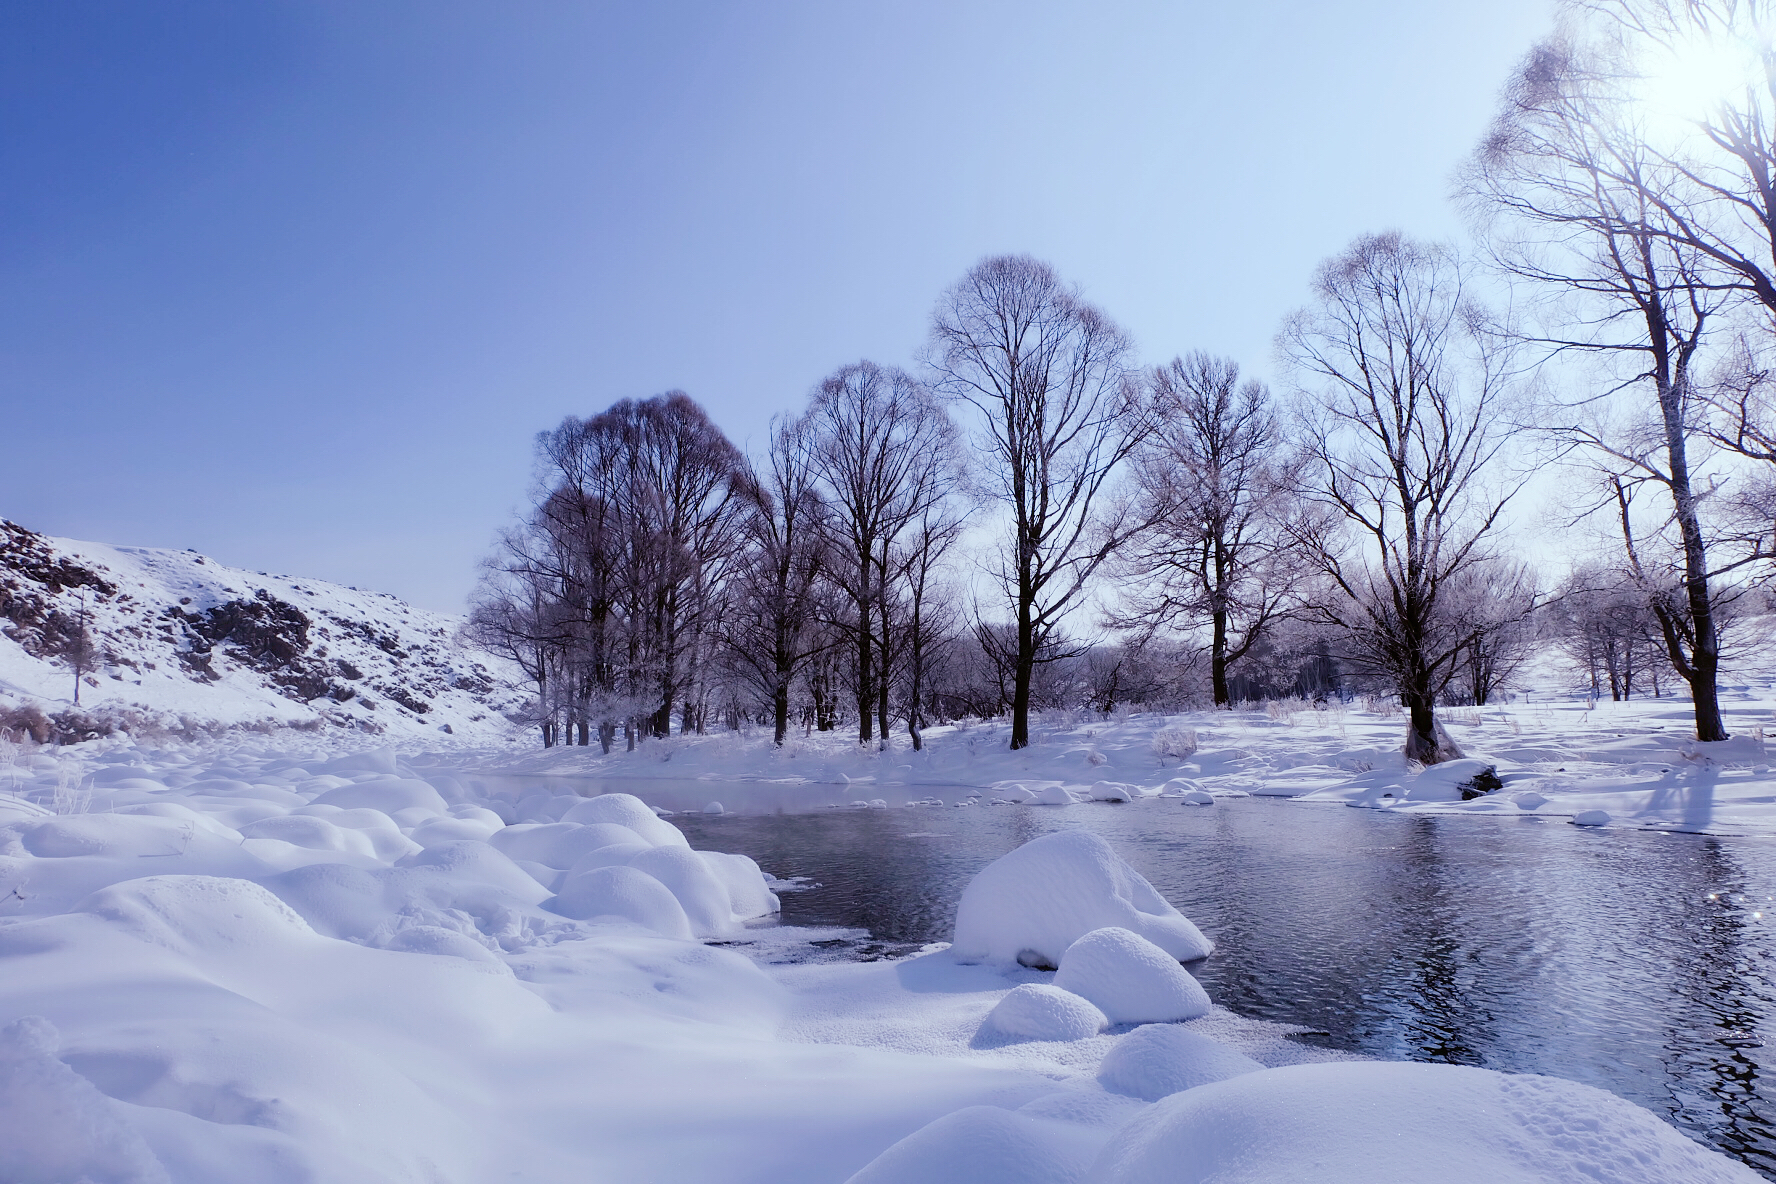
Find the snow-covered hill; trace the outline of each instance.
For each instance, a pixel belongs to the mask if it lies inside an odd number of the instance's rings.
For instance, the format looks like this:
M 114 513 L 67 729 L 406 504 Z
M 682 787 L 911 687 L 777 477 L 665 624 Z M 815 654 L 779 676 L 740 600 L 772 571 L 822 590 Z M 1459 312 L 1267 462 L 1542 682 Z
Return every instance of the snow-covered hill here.
M 45 739 L 71 740 L 114 730 L 192 735 L 241 728 L 341 729 L 398 739 L 451 735 L 482 742 L 505 740 L 514 730 L 505 716 L 525 698 L 511 664 L 460 638 L 460 618 L 410 607 L 393 596 L 313 580 L 235 570 L 198 554 L 80 542 L 43 536 L 0 518 L 0 719 Z M 83 670 L 76 707 L 75 668 Z

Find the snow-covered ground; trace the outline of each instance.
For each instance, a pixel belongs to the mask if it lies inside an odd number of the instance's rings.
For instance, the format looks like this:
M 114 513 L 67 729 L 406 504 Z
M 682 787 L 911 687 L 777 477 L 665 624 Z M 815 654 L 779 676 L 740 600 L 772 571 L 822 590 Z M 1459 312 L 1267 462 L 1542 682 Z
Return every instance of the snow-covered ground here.
M 250 728 L 298 727 L 426 743 L 445 734 L 489 745 L 515 733 L 504 714 L 525 698 L 513 664 L 463 641 L 458 617 L 413 608 L 392 596 L 309 579 L 242 571 L 193 552 L 124 547 L 47 537 L 0 519 L 0 719 L 16 731 L 33 711 L 37 728 L 77 734 L 85 727 L 190 736 Z M 72 646 L 83 632 L 89 648 L 76 709 Z
M 852 738 L 833 734 L 797 736 L 777 751 L 761 733 L 681 737 L 603 756 L 594 748 L 490 752 L 470 761 L 484 785 L 509 792 L 544 783 L 569 791 L 607 783 L 646 783 L 651 804 L 689 810 L 716 801 L 729 811 L 824 808 L 881 802 L 891 808 L 925 800 L 954 804 L 1044 797 L 1052 804 L 1110 794 L 1266 795 L 1397 811 L 1571 817 L 1588 824 L 1733 834 L 1776 834 L 1776 752 L 1766 751 L 1766 730 L 1776 734 L 1776 688 L 1764 681 L 1723 688 L 1723 711 L 1732 740 L 1697 744 L 1689 699 L 1637 698 L 1622 704 L 1537 689 L 1485 708 L 1446 708 L 1441 717 L 1469 760 L 1424 770 L 1403 761 L 1403 718 L 1387 704 L 1286 702 L 1236 711 L 1153 714 L 1049 713 L 1032 725 L 1033 746 L 1011 753 L 1003 722 L 928 729 L 923 752 L 896 735 L 888 753 L 860 750 Z M 1461 784 L 1490 765 L 1503 788 L 1465 801 Z
M 927 753 L 859 753 L 837 738 L 806 738 L 779 754 L 757 737 L 679 738 L 632 754 L 347 751 L 302 735 L 159 747 L 120 738 L 64 749 L 26 748 L 0 762 L 0 1181 L 193 1182 L 794 1181 L 823 1182 L 1160 1181 L 1747 1181 L 1758 1177 L 1610 1094 L 1568 1082 L 1449 1066 L 1360 1062 L 1285 1039 L 1287 1030 L 1214 1009 L 1176 957 L 1200 952 L 1216 935 L 1198 933 L 1100 840 L 1067 828 L 1025 846 L 980 876 L 963 899 L 956 945 L 885 963 L 833 963 L 816 943 L 837 934 L 770 925 L 773 882 L 742 857 L 693 854 L 675 827 L 624 794 L 578 795 L 619 775 L 641 796 L 745 810 L 794 796 L 800 804 L 1037 802 L 1165 790 L 1182 810 L 1229 792 L 1303 792 L 1398 810 L 1485 808 L 1413 793 L 1451 780 L 1398 765 L 1399 720 L 1349 708 L 1046 722 L 1034 749 L 1010 755 L 996 726 L 935 730 Z M 1463 744 L 1496 760 L 1511 811 L 1534 783 L 1556 812 L 1607 799 L 1621 821 L 1654 817 L 1661 785 L 1734 787 L 1740 816 L 1757 822 L 1748 740 L 1686 758 L 1672 702 L 1581 714 L 1572 705 L 1517 705 L 1454 726 Z

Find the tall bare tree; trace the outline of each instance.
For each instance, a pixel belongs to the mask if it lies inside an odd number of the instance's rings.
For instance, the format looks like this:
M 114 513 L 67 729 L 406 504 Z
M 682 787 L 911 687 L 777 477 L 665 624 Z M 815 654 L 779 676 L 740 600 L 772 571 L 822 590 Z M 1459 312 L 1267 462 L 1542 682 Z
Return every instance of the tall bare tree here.
M 941 389 L 977 411 L 976 449 L 987 458 L 987 489 L 1007 510 L 1009 533 L 994 572 L 1014 621 L 1011 749 L 1028 746 L 1031 693 L 1036 664 L 1098 570 L 1142 525 L 1126 498 L 1117 496 L 1115 477 L 1148 430 L 1148 415 L 1129 364 L 1129 342 L 1119 328 L 1046 265 L 1028 256 L 1001 256 L 983 260 L 941 298 L 934 316 L 929 360 Z
M 734 658 L 771 703 L 774 745 L 782 746 L 788 731 L 792 685 L 810 661 L 828 647 L 828 639 L 818 628 L 822 597 L 821 577 L 828 559 L 827 508 L 818 491 L 812 463 L 810 435 L 800 421 L 782 417 L 773 423 L 766 458 L 746 490 L 752 509 L 746 520 L 747 548 L 737 580 L 726 632 Z
M 1462 265 L 1450 252 L 1391 234 L 1363 236 L 1317 271 L 1314 306 L 1289 318 L 1278 344 L 1295 368 L 1304 398 L 1307 495 L 1330 512 L 1308 551 L 1338 593 L 1315 607 L 1325 620 L 1343 630 L 1355 661 L 1396 686 L 1410 718 L 1405 755 L 1429 765 L 1456 753 L 1434 717 L 1437 698 L 1457 675 L 1477 628 L 1454 594 L 1468 573 L 1490 559 L 1487 543 L 1516 487 L 1497 488 L 1488 480 L 1510 431 L 1502 415 L 1503 367 L 1465 300 Z
M 905 551 L 915 524 L 931 525 L 943 516 L 937 509 L 953 496 L 961 478 L 957 433 L 949 414 L 924 386 L 900 369 L 865 361 L 841 368 L 817 387 L 802 423 L 811 438 L 810 465 L 831 512 L 827 515 L 832 553 L 828 576 L 842 589 L 850 608 L 845 625 L 854 649 L 853 671 L 860 743 L 887 743 L 894 657 L 902 650 L 895 608 L 907 570 Z
M 1470 172 L 1470 192 L 1492 231 L 1496 257 L 1507 273 L 1563 295 L 1553 307 L 1555 326 L 1538 334 L 1555 352 L 1590 356 L 1603 374 L 1604 388 L 1568 407 L 1573 417 L 1559 432 L 1600 460 L 1617 492 L 1650 485 L 1665 493 L 1682 563 L 1683 597 L 1654 602 L 1670 663 L 1692 688 L 1697 737 L 1706 741 L 1726 739 L 1717 693 L 1720 645 L 1709 533 L 1701 511 L 1710 484 L 1696 475 L 1697 454 L 1705 443 L 1707 402 L 1698 391 L 1699 354 L 1711 324 L 1731 296 L 1714 260 L 1673 221 L 1694 181 L 1642 137 L 1623 88 L 1632 71 L 1616 56 L 1590 54 L 1558 38 L 1535 48 L 1518 73 Z M 1632 526 L 1623 514 L 1624 541 L 1634 550 Z M 1638 393 L 1647 399 L 1644 409 L 1622 405 Z
M 1286 443 L 1263 382 L 1240 382 L 1238 363 L 1196 351 L 1152 372 L 1154 430 L 1132 457 L 1141 502 L 1138 517 L 1151 525 L 1129 545 L 1118 565 L 1130 582 L 1121 609 L 1110 616 L 1111 623 L 1150 638 L 1156 631 L 1196 629 L 1206 622 L 1213 703 L 1222 708 L 1232 704 L 1227 673 L 1289 610 L 1300 572 L 1290 570 L 1292 501 L 1286 468 Z

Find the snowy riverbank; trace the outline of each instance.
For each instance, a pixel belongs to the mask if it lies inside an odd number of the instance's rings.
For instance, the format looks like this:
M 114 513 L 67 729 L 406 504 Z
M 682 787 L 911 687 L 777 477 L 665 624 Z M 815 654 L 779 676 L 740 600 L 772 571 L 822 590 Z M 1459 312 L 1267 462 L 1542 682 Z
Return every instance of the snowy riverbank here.
M 1063 972 L 1024 968 L 1002 956 L 1027 890 L 997 891 L 979 953 L 933 948 L 904 961 L 846 965 L 825 960 L 830 932 L 757 925 L 772 883 L 733 858 L 693 856 L 676 830 L 619 799 L 555 794 L 515 765 L 586 760 L 578 751 L 499 762 L 486 752 L 412 757 L 269 747 L 149 748 L 114 742 L 24 754 L 0 790 L 0 1147 L 9 1148 L 7 1181 L 565 1181 L 596 1177 L 639 1181 L 1056 1180 L 1145 1181 L 1185 1143 L 1204 1152 L 1202 1180 L 1285 1180 L 1331 1153 L 1320 1180 L 1385 1180 L 1454 1148 L 1479 1179 L 1552 1179 L 1581 1163 L 1603 1180 L 1741 1180 L 1755 1177 L 1609 1094 L 1568 1083 L 1442 1067 L 1355 1062 L 1287 1040 L 1286 1029 L 1215 1010 L 1181 1025 L 1013 1033 L 1048 1013 L 988 1021 L 1012 990 L 1091 981 L 1066 963 L 1068 933 L 1051 934 Z M 1197 725 L 1202 748 L 1181 771 L 1213 793 L 1263 792 L 1305 769 L 1338 769 L 1325 750 L 1356 754 L 1398 723 L 1346 717 L 1128 719 L 1050 729 L 1031 753 L 994 753 L 991 727 L 933 735 L 928 768 L 949 752 L 971 777 L 1032 781 L 1157 787 L 1182 773 L 1154 738 Z M 749 763 L 744 739 L 666 744 L 608 765 L 672 767 L 664 786 L 714 787 L 741 808 L 750 786 L 810 794 L 1008 802 L 1009 784 L 976 799 L 951 782 L 885 775 L 888 757 L 804 747 Z M 1241 1075 L 1168 1096 L 1193 1048 Z M 1117 872 L 1105 880 L 1137 910 L 1080 923 L 1151 929 L 1139 885 Z M 847 788 L 811 776 L 768 782 L 766 761 L 856 775 Z M 1382 1158 L 1368 1133 L 1375 1104 L 1402 1118 Z M 1190 1048 L 1144 1050 L 1134 1033 L 1192 1032 Z
M 1776 730 L 1776 691 L 1762 684 L 1728 688 L 1722 701 L 1732 740 L 1698 745 L 1687 699 L 1662 698 L 1615 703 L 1538 692 L 1495 707 L 1446 709 L 1441 718 L 1468 756 L 1495 768 L 1504 788 L 1467 801 L 1450 769 L 1419 770 L 1399 755 L 1404 723 L 1386 705 L 1281 703 L 1236 712 L 1049 714 L 1033 725 L 1033 746 L 1017 753 L 1006 751 L 1007 727 L 1002 721 L 928 729 L 924 751 L 914 752 L 904 734 L 893 737 L 886 753 L 859 749 L 853 737 L 828 734 L 796 735 L 779 751 L 759 732 L 675 738 L 605 755 L 592 748 L 464 753 L 449 762 L 476 775 L 491 792 L 515 795 L 545 784 L 563 792 L 592 791 L 604 783 L 645 783 L 651 804 L 682 811 L 718 802 L 727 810 L 753 812 L 936 802 L 948 805 L 1019 798 L 1011 784 L 1059 803 L 1052 782 L 1076 800 L 1107 792 L 1160 793 L 1178 777 L 1210 795 L 1255 794 L 1412 812 L 1589 816 L 1586 823 L 1723 834 L 1776 834 L 1776 753 L 1766 749 L 1765 730 Z

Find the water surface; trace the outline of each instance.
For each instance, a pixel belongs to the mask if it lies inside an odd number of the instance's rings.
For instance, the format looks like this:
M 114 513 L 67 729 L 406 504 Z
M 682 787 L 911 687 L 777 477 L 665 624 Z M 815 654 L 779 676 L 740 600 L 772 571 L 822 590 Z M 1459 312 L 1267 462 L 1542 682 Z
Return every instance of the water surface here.
M 1318 1042 L 1383 1058 L 1444 1062 L 1554 1075 L 1605 1088 L 1660 1113 L 1690 1134 L 1776 1179 L 1776 1051 L 1776 988 L 1772 984 L 1776 895 L 1776 842 L 1579 828 L 1560 820 L 1409 816 L 1266 799 L 1226 799 L 1214 807 L 1186 807 L 1164 800 L 1054 808 L 1020 806 L 829 811 L 769 816 L 675 817 L 697 848 L 745 852 L 777 877 L 806 876 L 822 887 L 783 896 L 785 923 L 867 928 L 880 942 L 918 944 L 949 939 L 957 898 L 984 864 L 1042 833 L 1070 826 L 1097 830 L 1218 944 L 1217 953 L 1192 969 L 1218 1002 L 1242 1014 L 1314 1027 Z

